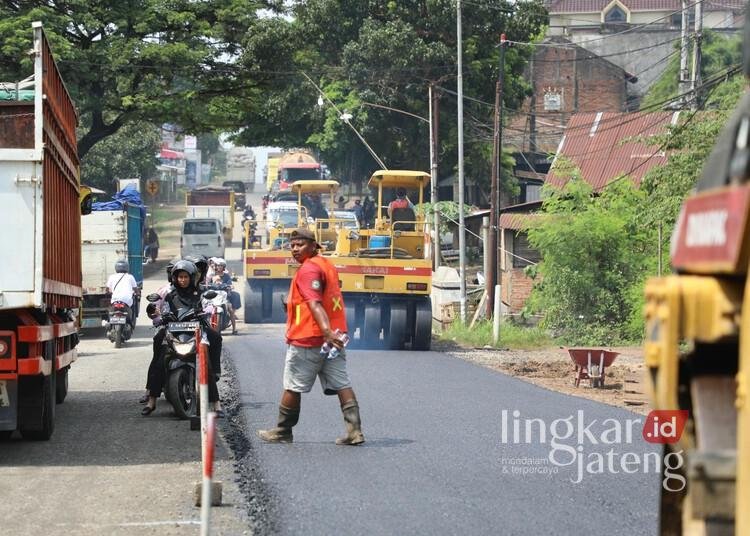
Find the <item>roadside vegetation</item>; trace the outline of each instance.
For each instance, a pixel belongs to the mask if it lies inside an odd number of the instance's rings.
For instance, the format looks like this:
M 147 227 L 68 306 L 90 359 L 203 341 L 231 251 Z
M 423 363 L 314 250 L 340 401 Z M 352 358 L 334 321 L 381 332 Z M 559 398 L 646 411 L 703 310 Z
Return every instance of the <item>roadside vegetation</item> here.
M 445 331 L 440 335 L 440 339 L 452 341 L 464 346 L 521 349 L 529 350 L 547 347 L 554 344 L 555 340 L 551 337 L 548 330 L 538 327 L 519 326 L 510 321 L 502 322 L 500 328 L 500 339 L 497 345 L 493 345 L 493 327 L 492 322 L 484 321 L 479 322 L 470 328 L 457 320 Z

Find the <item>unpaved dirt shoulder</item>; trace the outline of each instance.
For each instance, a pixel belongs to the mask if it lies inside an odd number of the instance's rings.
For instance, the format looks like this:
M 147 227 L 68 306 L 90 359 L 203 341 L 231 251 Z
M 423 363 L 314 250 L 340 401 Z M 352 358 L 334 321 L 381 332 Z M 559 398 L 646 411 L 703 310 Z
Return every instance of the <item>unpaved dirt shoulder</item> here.
M 555 347 L 533 350 L 492 349 L 463 347 L 451 341 L 438 340 L 433 342 L 433 349 L 447 354 L 521 379 L 550 390 L 589 399 L 627 409 L 642 414 L 648 413 L 649 407 L 644 384 L 644 371 L 642 347 L 621 347 L 610 349 L 619 353 L 612 366 L 607 369 L 604 388 L 592 388 L 587 380 L 582 380 L 578 388 L 574 386 L 575 366 L 565 348 Z

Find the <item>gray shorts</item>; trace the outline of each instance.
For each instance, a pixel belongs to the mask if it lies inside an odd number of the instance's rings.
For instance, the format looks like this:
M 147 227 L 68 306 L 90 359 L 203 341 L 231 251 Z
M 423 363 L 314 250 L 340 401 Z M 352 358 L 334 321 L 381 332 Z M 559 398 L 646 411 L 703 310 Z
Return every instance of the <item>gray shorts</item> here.
M 334 395 L 340 390 L 351 387 L 346 368 L 346 355 L 344 350 L 335 359 L 328 359 L 320 353 L 320 347 L 307 348 L 288 345 L 286 354 L 283 381 L 284 390 L 302 393 L 310 392 L 315 382 L 316 376 L 320 377 L 321 385 L 326 395 Z

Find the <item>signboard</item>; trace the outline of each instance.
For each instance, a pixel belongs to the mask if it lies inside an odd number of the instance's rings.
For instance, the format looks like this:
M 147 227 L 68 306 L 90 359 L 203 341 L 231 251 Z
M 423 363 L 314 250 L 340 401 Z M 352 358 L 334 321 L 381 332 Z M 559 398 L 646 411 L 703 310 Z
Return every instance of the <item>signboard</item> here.
M 149 194 L 153 196 L 155 196 L 159 191 L 159 182 L 153 179 L 149 179 L 146 184 L 146 188 Z
M 699 193 L 686 200 L 681 211 L 672 240 L 672 265 L 679 270 L 700 273 L 724 272 L 729 273 L 745 273 L 747 266 L 747 248 L 745 239 L 748 223 L 748 211 L 750 207 L 750 186 L 735 186 Z
M 196 150 L 197 148 L 197 140 L 196 136 L 185 135 L 184 140 L 184 149 L 187 150 Z

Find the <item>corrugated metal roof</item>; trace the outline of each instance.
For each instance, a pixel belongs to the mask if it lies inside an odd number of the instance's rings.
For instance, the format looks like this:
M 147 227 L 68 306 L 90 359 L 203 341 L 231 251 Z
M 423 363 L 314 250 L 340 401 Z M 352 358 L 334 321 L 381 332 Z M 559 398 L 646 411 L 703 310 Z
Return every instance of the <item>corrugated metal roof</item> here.
M 600 113 L 575 113 L 568 123 L 556 159 L 564 158 L 572 162 L 580 171 L 581 177 L 597 191 L 613 180 L 625 174 L 638 186 L 646 173 L 652 167 L 666 163 L 667 157 L 664 151 L 660 151 L 658 146 L 650 145 L 636 139 L 666 132 L 666 127 L 676 121 L 678 112 L 628 113 Z M 569 176 L 558 175 L 554 164 L 547 176 L 547 182 L 555 186 L 562 186 L 569 180 Z
M 549 14 L 600 12 L 610 4 L 612 0 L 552 0 L 548 5 Z M 631 11 L 680 11 L 682 7 L 681 0 L 618 0 Z M 704 2 L 703 11 L 730 9 L 737 10 L 745 9 L 745 0 L 712 0 Z
M 531 213 L 501 213 L 498 225 L 501 228 L 519 231 L 528 229 L 528 228 L 536 215 Z

